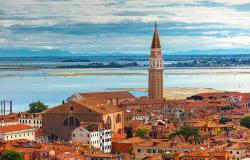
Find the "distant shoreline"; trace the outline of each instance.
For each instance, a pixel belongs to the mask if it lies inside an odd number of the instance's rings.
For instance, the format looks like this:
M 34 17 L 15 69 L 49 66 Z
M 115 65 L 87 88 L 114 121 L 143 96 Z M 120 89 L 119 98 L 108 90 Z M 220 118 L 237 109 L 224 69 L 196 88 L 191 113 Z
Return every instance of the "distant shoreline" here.
M 90 66 L 84 67 L 86 66 L 81 67 L 75 66 L 48 66 L 48 67 L 33 65 L 0 65 L 0 70 L 31 70 L 48 69 L 54 69 L 52 70 L 61 69 L 82 69 L 87 69 L 85 70 L 92 69 L 132 69 L 137 68 L 144 69 L 148 69 L 148 67 L 146 66 L 139 66 L 135 65 L 129 66 L 118 66 L 114 67 L 110 66 L 99 66 L 101 67 Z M 186 69 L 184 70 L 193 69 L 205 69 L 203 70 L 210 69 L 250 69 L 250 66 L 242 66 L 234 67 L 230 66 L 232 67 L 164 67 L 164 69 Z
M 188 97 L 192 96 L 196 94 L 203 93 L 220 92 L 225 92 L 225 90 L 218 90 L 210 88 L 177 88 L 171 87 L 169 88 L 164 88 L 164 96 L 165 98 L 170 100 L 179 99 L 186 99 Z M 118 91 L 138 91 L 147 92 L 147 88 L 107 88 L 107 90 Z
M 46 69 L 43 71 L 39 72 L 39 69 L 35 68 L 29 69 L 25 68 L 7 69 L 1 69 L 1 67 L 0 66 L 0 71 L 4 71 L 0 73 L 0 78 L 15 77 L 19 78 L 20 77 L 53 77 L 60 76 L 69 77 L 90 76 L 146 76 L 148 75 L 147 70 L 147 68 L 134 67 L 128 68 L 58 68 Z M 184 75 L 188 76 L 201 75 L 207 76 L 226 75 L 230 75 L 234 76 L 241 75 L 250 75 L 250 68 L 231 68 L 231 70 L 227 68 L 217 68 L 213 70 L 213 68 L 204 68 L 206 69 L 201 68 L 195 69 L 196 68 L 175 69 L 169 68 L 164 70 L 164 75 Z M 26 71 L 30 71 L 34 72 L 32 74 L 26 73 Z M 15 71 L 17 72 L 12 72 Z M 94 71 L 96 72 L 91 72 Z

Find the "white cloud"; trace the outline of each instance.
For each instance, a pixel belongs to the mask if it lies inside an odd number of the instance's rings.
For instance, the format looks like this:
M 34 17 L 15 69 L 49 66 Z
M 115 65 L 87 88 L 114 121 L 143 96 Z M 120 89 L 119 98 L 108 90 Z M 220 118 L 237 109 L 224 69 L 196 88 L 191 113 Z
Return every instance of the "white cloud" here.
M 210 0 L 208 1 L 219 3 L 224 3 L 230 5 L 237 5 L 250 4 L 250 1 L 248 0 Z
M 229 36 L 229 31 L 206 31 L 208 32 L 204 32 L 203 35 L 207 36 L 220 35 L 225 36 Z
M 249 27 L 250 23 L 242 23 L 245 22 L 250 21 L 250 12 L 241 12 L 232 8 L 222 7 L 207 7 L 204 5 L 198 5 L 191 6 L 194 4 L 201 4 L 202 0 L 179 0 L 178 2 L 174 0 L 149 0 L 145 1 L 133 0 L 124 1 L 123 3 L 119 3 L 120 1 L 113 0 L 103 1 L 96 0 L 92 1 L 71 0 L 69 1 L 45 1 L 25 0 L 21 1 L 15 0 L 4 1 L 1 9 L 10 19 L 1 20 L 0 25 L 6 27 L 13 25 L 41 25 L 46 26 L 65 23 L 65 24 L 80 23 L 99 23 L 103 24 L 108 23 L 141 22 L 153 22 L 157 16 L 159 21 L 166 22 L 172 21 L 176 22 L 195 23 L 219 23 L 238 26 L 241 27 Z M 237 1 L 244 2 L 243 0 L 237 0 L 233 1 L 229 1 L 232 3 Z M 175 4 L 177 5 L 169 6 L 171 4 Z M 217 0 L 220 1 L 224 0 Z
M 219 37 L 203 36 L 191 37 L 185 36 L 182 36 L 178 37 L 166 37 L 168 38 L 163 40 L 166 42 L 169 42 L 166 48 L 170 50 L 171 51 L 182 51 L 197 50 L 201 50 L 201 46 L 202 48 L 202 50 L 219 49 L 224 49 L 243 48 L 249 48 L 250 50 L 250 38 L 249 36 L 245 36 L 225 37 Z
M 77 0 L 22 0 L 0 0 L 0 27 L 2 27 L 0 33 L 0 47 L 42 49 L 60 49 L 75 52 L 139 52 L 148 52 L 151 36 L 125 35 L 116 34 L 112 35 L 68 35 L 57 33 L 40 33 L 36 34 L 28 33 L 15 33 L 9 28 L 14 25 L 27 27 L 34 26 L 43 27 L 57 25 L 72 25 L 82 23 L 95 25 L 96 24 L 123 23 L 133 22 L 136 23 L 143 23 L 152 22 L 156 19 L 162 23 L 177 22 L 177 23 L 198 24 L 198 25 L 183 26 L 183 29 L 190 29 L 213 28 L 212 32 L 204 30 L 203 36 L 187 36 L 183 36 L 161 37 L 163 45 L 166 45 L 165 51 L 174 51 L 203 49 L 230 48 L 240 47 L 249 48 L 249 38 L 246 33 L 242 33 L 235 36 L 230 35 L 230 28 L 241 28 L 243 29 L 250 28 L 250 11 L 241 12 L 228 5 L 236 5 L 249 3 L 249 0 L 210 0 L 210 2 L 215 2 L 228 4 L 221 7 L 213 7 L 204 5 L 203 0 L 144 0 L 125 0 L 127 1 L 108 0 L 104 1 L 100 0 L 87 1 Z M 223 35 L 226 37 L 212 37 L 217 34 Z

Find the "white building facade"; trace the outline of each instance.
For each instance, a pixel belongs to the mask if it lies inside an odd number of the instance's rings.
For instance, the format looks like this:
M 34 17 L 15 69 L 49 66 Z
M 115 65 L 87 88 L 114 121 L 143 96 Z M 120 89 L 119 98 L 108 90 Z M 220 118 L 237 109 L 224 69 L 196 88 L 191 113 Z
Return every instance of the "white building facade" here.
M 42 119 L 41 115 L 31 114 L 24 114 L 26 115 L 21 115 L 21 117 L 19 119 L 19 123 L 22 124 L 28 125 L 34 128 L 42 128 Z
M 6 140 L 4 141 L 20 139 L 25 139 L 33 141 L 35 140 L 35 129 L 29 126 L 21 124 L 18 124 L 14 125 L 4 126 L 0 127 L 0 140 Z
M 93 147 L 98 148 L 103 152 L 106 153 L 110 153 L 111 151 L 111 142 L 112 134 L 111 129 L 103 129 L 89 130 L 86 128 L 82 126 L 79 127 L 72 131 L 72 141 L 75 141 L 80 142 L 84 144 L 87 144 Z

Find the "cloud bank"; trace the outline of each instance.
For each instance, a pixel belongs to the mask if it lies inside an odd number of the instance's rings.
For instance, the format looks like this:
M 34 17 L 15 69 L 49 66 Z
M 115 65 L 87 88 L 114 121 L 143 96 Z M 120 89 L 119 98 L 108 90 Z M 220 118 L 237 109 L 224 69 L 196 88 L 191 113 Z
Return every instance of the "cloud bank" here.
M 111 53 L 115 52 L 132 53 L 148 53 L 153 31 L 153 22 L 157 19 L 161 39 L 164 52 L 172 52 L 196 50 L 224 49 L 241 48 L 250 48 L 250 0 L 183 0 L 149 0 L 145 1 L 137 0 L 95 0 L 91 1 L 79 0 L 0 0 L 0 49 L 10 49 L 51 50 L 55 49 L 75 53 Z

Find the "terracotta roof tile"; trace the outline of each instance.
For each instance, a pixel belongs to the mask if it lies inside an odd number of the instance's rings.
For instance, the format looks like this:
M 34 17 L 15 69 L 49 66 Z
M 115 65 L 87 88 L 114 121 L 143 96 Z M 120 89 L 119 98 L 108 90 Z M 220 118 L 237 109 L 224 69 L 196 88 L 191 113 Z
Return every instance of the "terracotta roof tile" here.
M 144 142 L 144 140 L 142 138 L 138 137 L 132 137 L 134 138 L 129 138 L 124 140 L 118 143 L 127 143 L 134 144 L 142 142 Z
M 11 132 L 23 130 L 34 129 L 32 127 L 27 125 L 21 124 L 17 124 L 15 125 L 1 126 L 0 128 L 0 132 L 4 133 L 7 132 Z
M 85 157 L 101 158 L 112 158 L 110 157 L 114 158 L 118 158 L 118 155 L 111 154 L 105 153 L 94 153 L 96 154 L 92 153 L 94 154 L 85 154 Z
M 42 113 L 54 113 L 54 112 L 58 113 L 62 110 L 59 108 L 64 107 L 72 107 L 70 106 L 82 107 L 87 108 L 101 114 L 105 114 L 117 112 L 121 112 L 122 110 L 119 108 L 115 106 L 107 104 L 97 102 L 96 100 L 95 102 L 95 98 L 88 98 L 84 99 L 73 99 L 64 104 L 62 104 L 58 106 L 56 106 L 45 111 Z
M 134 98 L 134 94 L 133 96 L 130 92 L 126 91 L 116 91 L 112 92 L 98 92 L 82 93 L 78 93 L 80 96 L 88 98 L 94 98 L 92 97 L 105 99 L 114 98 Z
M 136 146 L 141 147 L 170 147 L 172 146 L 172 142 L 167 141 L 159 139 L 153 139 L 146 141 L 136 144 Z

